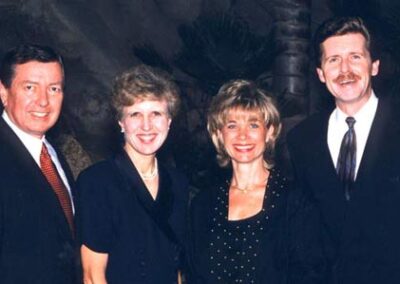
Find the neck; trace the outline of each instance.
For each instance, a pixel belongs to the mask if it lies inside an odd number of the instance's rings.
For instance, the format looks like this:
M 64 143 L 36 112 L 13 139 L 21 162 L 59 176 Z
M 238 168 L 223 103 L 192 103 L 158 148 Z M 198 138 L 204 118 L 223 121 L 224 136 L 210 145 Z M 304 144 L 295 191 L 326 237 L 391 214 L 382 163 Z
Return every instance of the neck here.
M 336 106 L 343 112 L 347 115 L 349 116 L 353 116 L 358 113 L 361 108 L 363 108 L 370 98 L 372 94 L 372 90 L 369 90 L 368 94 L 365 95 L 358 100 L 353 101 L 351 102 L 336 100 Z
M 267 168 L 266 168 L 262 159 L 261 158 L 259 162 L 247 164 L 239 163 L 232 162 L 233 170 L 233 174 L 231 183 L 234 187 L 242 189 L 248 189 L 252 187 L 261 185 L 265 185 L 267 178 L 268 180 L 269 172 Z
M 155 154 L 149 155 L 142 155 L 138 153 L 129 146 L 125 145 L 124 149 L 128 154 L 128 155 L 138 171 L 143 175 L 150 175 L 154 170 L 156 166 L 156 161 Z

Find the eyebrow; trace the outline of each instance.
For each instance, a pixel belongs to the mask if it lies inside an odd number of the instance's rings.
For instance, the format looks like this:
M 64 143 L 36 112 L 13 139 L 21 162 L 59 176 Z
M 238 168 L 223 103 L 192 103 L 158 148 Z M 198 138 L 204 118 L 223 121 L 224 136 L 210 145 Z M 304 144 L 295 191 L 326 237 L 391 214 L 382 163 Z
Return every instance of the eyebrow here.
M 254 122 L 255 121 L 262 121 L 260 118 L 256 117 L 249 117 L 248 121 Z
M 23 84 L 33 84 L 38 85 L 41 83 L 38 81 L 28 80 L 24 80 L 20 82 Z M 48 85 L 59 85 L 63 86 L 63 82 L 61 81 L 56 81 L 58 82 L 53 82 Z
M 28 80 L 24 80 L 20 82 L 24 84 L 30 83 L 28 84 L 40 84 L 36 81 Z

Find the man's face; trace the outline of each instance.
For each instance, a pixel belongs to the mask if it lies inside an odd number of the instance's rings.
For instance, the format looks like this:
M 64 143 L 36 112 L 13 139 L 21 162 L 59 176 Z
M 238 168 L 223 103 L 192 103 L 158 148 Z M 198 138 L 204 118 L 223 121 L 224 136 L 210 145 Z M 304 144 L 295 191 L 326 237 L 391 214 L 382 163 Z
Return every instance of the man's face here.
M 330 37 L 322 43 L 322 50 L 321 67 L 316 69 L 321 82 L 325 83 L 329 91 L 335 98 L 336 104 L 341 110 L 350 115 L 356 113 L 368 100 L 371 95 L 371 77 L 377 75 L 379 70 L 379 60 L 373 62 L 366 45 L 366 41 L 363 35 L 359 33 L 352 33 L 343 35 Z
M 10 88 L 6 88 L 3 84 L 0 83 L 0 95 L 4 108 L 10 119 L 15 125 L 23 131 L 33 136 L 40 138 L 55 124 L 59 116 L 61 109 L 63 97 L 63 72 L 60 64 L 56 62 L 44 63 L 36 61 L 29 61 L 27 63 L 16 65 L 13 79 Z

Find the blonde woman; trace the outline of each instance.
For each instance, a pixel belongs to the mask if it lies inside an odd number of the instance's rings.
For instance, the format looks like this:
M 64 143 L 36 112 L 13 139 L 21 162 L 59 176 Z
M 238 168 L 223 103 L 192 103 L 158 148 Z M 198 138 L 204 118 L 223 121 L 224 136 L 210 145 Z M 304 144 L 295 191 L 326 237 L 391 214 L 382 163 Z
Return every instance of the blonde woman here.
M 308 213 L 304 209 L 301 213 L 297 206 L 289 206 L 289 196 L 291 189 L 287 180 L 274 166 L 273 157 L 275 143 L 281 129 L 280 116 L 271 98 L 252 82 L 244 80 L 234 80 L 223 85 L 211 103 L 208 118 L 208 129 L 217 152 L 217 158 L 220 166 L 232 168 L 232 174 L 212 188 L 203 190 L 192 201 L 190 211 L 190 248 L 191 284 L 224 283 L 288 283 L 314 283 L 320 281 L 320 255 L 318 249 L 308 251 L 311 245 L 318 245 L 318 241 L 312 231 L 312 222 L 302 222 Z M 307 230 L 307 236 L 300 232 Z M 296 199 L 296 204 L 300 203 L 301 199 Z

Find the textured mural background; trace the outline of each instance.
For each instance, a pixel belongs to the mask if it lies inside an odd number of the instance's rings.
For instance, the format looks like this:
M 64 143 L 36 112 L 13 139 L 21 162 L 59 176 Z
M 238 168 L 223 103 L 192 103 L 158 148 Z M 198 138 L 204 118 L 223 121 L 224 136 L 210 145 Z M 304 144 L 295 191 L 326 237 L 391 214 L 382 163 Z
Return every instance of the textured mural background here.
M 332 102 L 323 87 L 315 77 L 310 48 L 310 37 L 315 27 L 325 19 L 333 15 L 359 15 L 365 18 L 376 35 L 381 48 L 381 75 L 375 83 L 378 95 L 391 95 L 396 97 L 399 90 L 400 36 L 400 4 L 387 0 L 342 1 L 324 0 L 317 1 L 305 0 L 142 0 L 0 0 L 0 55 L 13 46 L 22 42 L 33 42 L 52 46 L 62 54 L 66 63 L 66 93 L 63 114 L 57 126 L 51 134 L 66 154 L 76 174 L 86 166 L 112 153 L 120 143 L 119 133 L 109 102 L 110 88 L 113 77 L 123 70 L 141 62 L 160 67 L 173 73 L 182 91 L 183 108 L 179 116 L 174 122 L 169 138 L 160 156 L 182 169 L 192 178 L 193 185 L 200 186 L 213 180 L 202 178 L 209 171 L 220 172 L 214 160 L 214 152 L 205 128 L 205 115 L 210 100 L 222 83 L 230 79 L 245 78 L 256 80 L 276 98 L 284 120 L 284 132 L 279 143 L 277 160 L 287 169 L 284 138 L 287 130 L 310 113 L 330 106 Z

